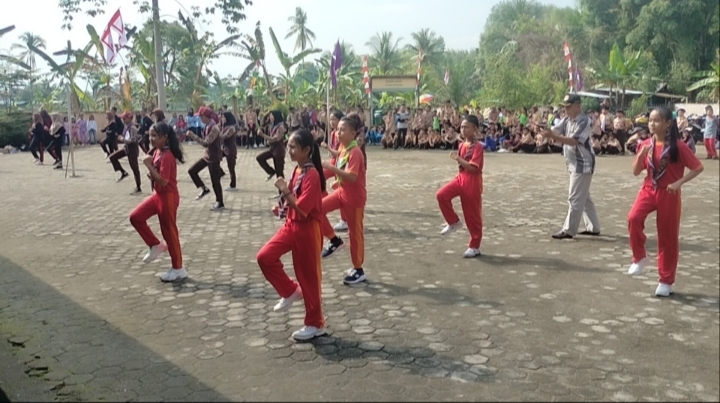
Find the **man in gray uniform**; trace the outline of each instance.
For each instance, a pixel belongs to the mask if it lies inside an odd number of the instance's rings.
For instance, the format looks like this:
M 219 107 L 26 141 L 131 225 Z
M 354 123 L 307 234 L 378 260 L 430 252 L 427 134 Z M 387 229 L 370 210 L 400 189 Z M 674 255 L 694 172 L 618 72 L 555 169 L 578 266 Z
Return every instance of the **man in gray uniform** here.
M 555 239 L 570 239 L 577 235 L 581 218 L 584 220 L 586 230 L 579 235 L 600 235 L 600 226 L 596 210 L 590 194 L 590 187 L 595 166 L 595 155 L 591 143 L 592 125 L 588 116 L 582 113 L 581 97 L 574 94 L 567 94 L 561 106 L 565 107 L 566 117 L 551 129 L 546 128 L 542 135 L 554 142 L 563 144 L 563 152 L 570 177 L 568 202 L 569 210 L 562 230 L 551 236 Z

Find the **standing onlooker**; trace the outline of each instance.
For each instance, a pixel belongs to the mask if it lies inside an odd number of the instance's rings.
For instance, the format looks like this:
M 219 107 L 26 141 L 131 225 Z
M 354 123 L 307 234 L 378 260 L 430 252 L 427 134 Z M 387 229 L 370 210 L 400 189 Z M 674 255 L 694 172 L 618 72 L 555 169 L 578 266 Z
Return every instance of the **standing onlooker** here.
M 705 107 L 706 114 L 703 132 L 703 137 L 707 155 L 706 159 L 718 159 L 718 154 L 716 150 L 715 144 L 718 133 L 718 120 L 714 113 L 712 106 L 709 105 Z
M 581 97 L 577 95 L 567 94 L 562 104 L 565 108 L 567 118 L 563 119 L 560 124 L 550 129 L 546 127 L 542 135 L 556 143 L 563 144 L 563 151 L 570 176 L 569 194 L 568 198 L 569 210 L 562 230 L 551 237 L 555 239 L 564 239 L 573 238 L 577 233 L 581 218 L 585 221 L 586 230 L 579 234 L 584 235 L 600 235 L 599 221 L 590 192 L 590 187 L 595 166 L 595 154 L 592 147 L 591 136 L 592 127 L 588 116 L 582 113 Z
M 89 115 L 89 119 L 87 122 L 87 128 L 89 139 L 88 139 L 90 144 L 93 145 L 97 143 L 97 137 L 96 139 L 97 129 L 98 131 L 97 123 L 95 119 L 93 114 Z
M 80 114 L 78 119 L 76 123 L 77 126 L 78 136 L 81 144 L 84 146 L 88 144 L 87 129 L 87 122 L 84 118 L 84 114 Z

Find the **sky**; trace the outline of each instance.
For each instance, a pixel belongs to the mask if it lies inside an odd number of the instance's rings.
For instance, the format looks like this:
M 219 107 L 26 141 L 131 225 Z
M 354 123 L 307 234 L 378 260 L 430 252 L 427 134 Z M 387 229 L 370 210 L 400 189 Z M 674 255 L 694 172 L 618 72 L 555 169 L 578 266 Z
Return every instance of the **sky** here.
M 338 39 L 352 44 L 358 54 L 367 54 L 371 51 L 365 44 L 376 33 L 389 30 L 397 37 L 402 37 L 401 46 L 411 42 L 410 34 L 424 28 L 429 28 L 445 39 L 446 47 L 452 49 L 469 49 L 478 46 L 479 38 L 492 7 L 502 0 L 467 1 L 459 0 L 365 0 L 361 2 L 328 0 L 254 0 L 254 4 L 246 8 L 247 19 L 238 24 L 241 33 L 253 33 L 256 21 L 261 21 L 267 49 L 266 63 L 270 72 L 276 74 L 282 71 L 267 30 L 272 26 L 285 53 L 294 54 L 294 37 L 283 39 L 291 25 L 288 18 L 294 14 L 295 7 L 301 6 L 308 16 L 308 27 L 316 34 L 315 47 L 329 51 Z M 62 14 L 57 6 L 58 0 L 22 0 L 0 14 L 0 28 L 15 24 L 16 29 L 0 39 L 0 50 L 7 51 L 21 33 L 29 31 L 39 35 L 46 40 L 48 53 L 63 49 L 69 39 L 76 48 L 85 45 L 90 39 L 84 26 L 91 23 L 100 34 L 114 12 L 120 7 L 124 22 L 131 25 L 141 25 L 150 15 L 140 15 L 131 0 L 107 0 L 104 14 L 94 18 L 78 13 L 75 17 L 72 31 L 62 30 Z M 188 10 L 195 5 L 208 4 L 212 0 L 159 0 L 161 19 L 176 20 L 181 6 Z M 244 59 L 227 56 L 213 61 L 210 67 L 224 77 L 228 75 L 238 76 L 248 64 Z M 229 35 L 217 16 L 207 24 L 197 26 L 200 32 L 212 31 L 218 41 Z M 540 3 L 551 3 L 561 6 L 573 6 L 576 0 L 563 0 L 549 1 L 541 0 Z M 39 60 L 38 65 L 47 72 L 46 63 Z M 58 57 L 58 61 L 63 61 L 63 57 Z

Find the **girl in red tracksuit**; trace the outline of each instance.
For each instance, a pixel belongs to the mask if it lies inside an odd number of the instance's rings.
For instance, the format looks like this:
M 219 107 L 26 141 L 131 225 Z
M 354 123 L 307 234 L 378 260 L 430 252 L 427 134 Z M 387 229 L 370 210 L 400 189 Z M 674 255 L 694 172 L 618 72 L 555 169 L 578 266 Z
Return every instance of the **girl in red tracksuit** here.
M 482 203 L 483 181 L 482 173 L 484 162 L 483 144 L 476 139 L 479 129 L 480 123 L 477 117 L 473 115 L 469 115 L 462 121 L 460 130 L 466 141 L 459 146 L 458 152 L 451 152 L 450 157 L 458 163 L 459 172 L 455 178 L 439 190 L 436 195 L 441 212 L 447 224 L 440 234 L 447 235 L 462 227 L 462 222 L 454 211 L 451 200 L 459 196 L 464 216 L 471 236 L 468 249 L 463 256 L 467 258 L 472 258 L 480 255 L 480 245 L 482 238 Z
M 655 292 L 657 297 L 668 297 L 672 292 L 679 256 L 679 236 L 681 209 L 681 186 L 694 178 L 704 170 L 703 165 L 695 156 L 685 142 L 679 140 L 678 128 L 670 110 L 661 107 L 656 109 L 650 114 L 648 125 L 652 137 L 638 146 L 638 152 L 633 164 L 633 175 L 638 176 L 644 170 L 648 171 L 646 177 L 628 216 L 628 229 L 633 258 L 628 274 L 632 276 L 640 275 L 649 262 L 646 255 L 645 244 L 644 224 L 647 217 L 652 211 L 657 211 L 657 235 L 659 284 Z M 691 171 L 684 176 L 685 168 Z
M 331 131 L 328 134 L 328 138 L 329 144 L 323 143 L 322 146 L 327 149 L 331 155 L 330 160 L 330 164 L 334 166 L 340 153 L 340 143 L 338 137 L 338 127 L 340 120 L 345 116 L 340 110 L 336 110 L 331 113 L 330 118 Z M 348 230 L 348 226 L 344 211 L 340 211 L 341 220 L 333 228 L 334 230 L 339 232 Z M 324 173 L 326 178 L 334 177 L 334 174 L 329 170 L 325 168 Z
M 322 250 L 322 234 L 320 226 L 322 215 L 322 195 L 325 191 L 325 180 L 322 168 L 319 148 L 312 135 L 308 130 L 303 129 L 293 133 L 288 140 L 288 152 L 292 160 L 298 164 L 294 170 L 288 185 L 282 177 L 277 178 L 275 185 L 281 194 L 281 206 L 274 209 L 276 216 L 286 218 L 285 224 L 262 248 L 257 255 L 257 262 L 265 277 L 275 289 L 281 298 L 274 308 L 276 312 L 288 310 L 297 300 L 304 299 L 306 311 L 304 327 L 292 334 L 293 338 L 300 341 L 308 340 L 325 334 L 324 321 L 321 304 L 321 292 L 322 270 L 320 255 Z M 284 271 L 281 256 L 292 251 L 293 268 L 297 279 L 297 283 L 291 280 Z
M 324 197 L 322 202 L 323 216 L 322 228 L 324 237 L 330 241 L 328 247 L 323 251 L 322 258 L 328 258 L 344 246 L 344 242 L 338 237 L 329 222 L 326 214 L 336 210 L 341 210 L 347 220 L 349 235 L 351 260 L 353 265 L 348 271 L 342 282 L 346 285 L 352 285 L 360 283 L 367 279 L 363 268 L 365 247 L 363 222 L 364 218 L 364 211 L 367 199 L 365 162 L 362 152 L 355 139 L 362 125 L 362 121 L 356 113 L 351 113 L 341 119 L 338 128 L 338 137 L 340 144 L 340 152 L 335 165 L 324 162 L 323 167 L 331 172 L 337 180 L 333 185 L 335 191 L 331 194 Z
M 177 185 L 177 161 L 184 163 L 184 157 L 174 130 L 166 123 L 160 121 L 151 127 L 149 140 L 154 151 L 152 155 L 147 155 L 143 162 L 149 171 L 148 176 L 153 184 L 154 193 L 134 209 L 130 215 L 130 222 L 150 249 L 143 259 L 143 263 L 150 263 L 165 252 L 169 252 L 171 259 L 172 267 L 160 277 L 163 282 L 170 282 L 185 279 L 188 275 L 183 265 L 177 222 L 177 212 L 179 204 L 179 193 Z M 149 227 L 146 221 L 154 215 L 158 216 L 164 241 L 160 242 Z

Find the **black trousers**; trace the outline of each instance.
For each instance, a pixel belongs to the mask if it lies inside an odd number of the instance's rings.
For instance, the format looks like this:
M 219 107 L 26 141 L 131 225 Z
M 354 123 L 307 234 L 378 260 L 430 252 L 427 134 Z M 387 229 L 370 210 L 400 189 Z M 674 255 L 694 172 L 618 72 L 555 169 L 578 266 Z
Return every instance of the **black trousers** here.
M 617 130 L 616 132 L 615 130 L 615 135 L 619 142 L 621 146 L 621 153 L 624 154 L 626 149 L 626 143 L 628 138 L 628 134 L 627 131 L 621 130 Z
M 535 144 L 521 144 L 519 148 L 521 150 L 525 152 L 526 153 L 532 153 L 534 152 L 536 147 Z
M 202 180 L 200 179 L 199 174 L 203 169 L 208 168 L 213 190 L 215 194 L 217 203 L 223 203 L 223 197 L 221 183 L 220 179 L 223 173 L 223 172 L 220 166 L 220 162 L 209 162 L 203 159 L 200 159 L 189 168 L 188 172 L 193 182 L 197 188 L 206 188 Z
M 48 152 L 58 161 L 62 162 L 62 152 L 63 140 L 61 136 L 56 138 L 52 138 L 47 148 Z
M 118 149 L 117 141 L 113 141 L 108 139 L 108 138 L 103 139 L 105 140 L 100 141 L 100 145 L 103 151 L 107 155 L 108 155 L 119 150 Z
M 235 171 L 237 156 L 226 156 L 227 163 L 231 181 L 230 180 L 230 185 L 231 189 L 236 187 L 236 173 Z
M 395 141 L 394 148 L 396 149 L 402 145 L 403 147 L 405 143 L 405 138 L 407 134 L 407 128 L 402 128 L 404 129 L 397 129 L 397 133 L 395 137 Z
M 126 157 L 128 158 L 128 162 L 133 173 L 137 189 L 141 189 L 141 181 L 138 158 L 139 158 L 139 153 L 131 151 L 130 152 L 125 148 L 122 149 L 115 152 L 110 155 L 109 159 L 113 167 L 115 172 L 120 172 L 127 173 L 122 167 L 119 161 L 119 159 Z
M 256 159 L 259 164 L 263 169 L 269 176 L 284 177 L 284 161 L 285 163 L 284 155 L 280 155 L 272 150 L 267 150 L 257 155 Z M 270 159 L 273 159 L 274 170 L 266 161 Z
M 39 136 L 33 136 L 32 140 L 30 143 L 29 148 L 34 158 L 43 161 L 43 152 L 41 151 L 41 147 L 43 146 L 42 142 L 42 138 Z M 40 151 L 40 155 L 38 155 L 37 151 Z

